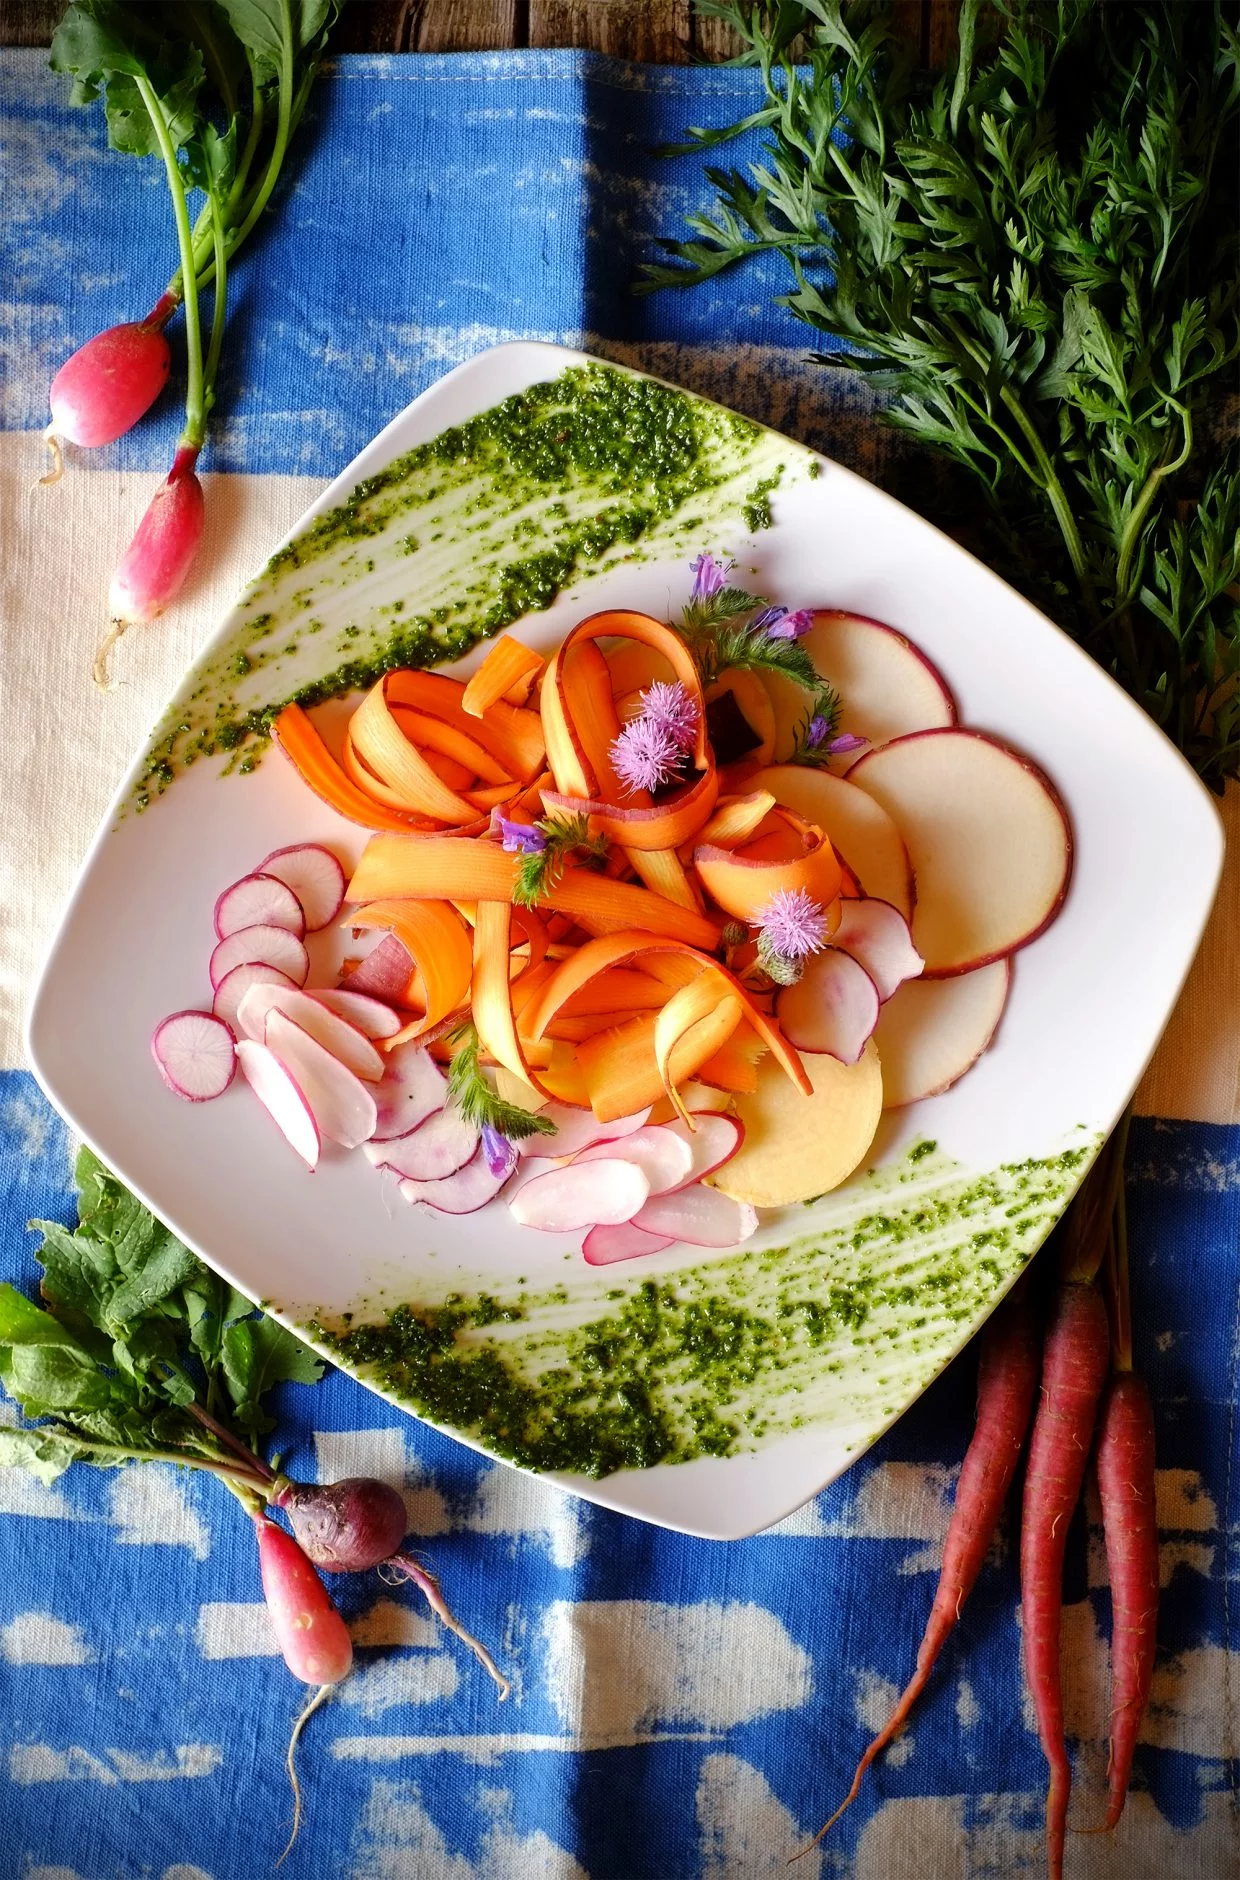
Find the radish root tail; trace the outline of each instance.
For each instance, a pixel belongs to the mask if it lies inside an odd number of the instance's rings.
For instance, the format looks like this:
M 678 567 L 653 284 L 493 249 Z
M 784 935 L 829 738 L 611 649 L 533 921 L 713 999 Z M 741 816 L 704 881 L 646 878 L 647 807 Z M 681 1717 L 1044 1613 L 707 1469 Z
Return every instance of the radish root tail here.
M 396 1554 L 385 1564 L 396 1572 L 398 1576 L 412 1581 L 420 1590 L 441 1623 L 461 1640 L 476 1657 L 497 1685 L 501 1702 L 510 1694 L 510 1682 L 499 1669 L 487 1648 L 458 1621 L 448 1605 L 436 1577 L 408 1554 Z
M 105 693 L 114 689 L 108 673 L 108 657 L 115 645 L 127 631 L 130 623 L 118 618 L 113 620 L 96 651 L 92 666 L 92 678 L 97 688 Z
M 63 454 L 59 438 L 50 425 L 42 434 L 51 458 L 51 466 L 48 471 L 37 479 L 35 487 L 52 485 L 59 482 L 63 477 L 65 468 Z
M 288 1746 L 286 1765 L 294 1803 L 293 1821 L 288 1842 L 274 1865 L 277 1869 L 289 1855 L 299 1835 L 302 1815 L 302 1799 L 299 1779 L 296 1772 L 295 1753 L 301 1733 L 312 1715 L 332 1694 L 336 1688 L 334 1684 L 326 1684 L 318 1688 L 308 1700 L 294 1722 Z

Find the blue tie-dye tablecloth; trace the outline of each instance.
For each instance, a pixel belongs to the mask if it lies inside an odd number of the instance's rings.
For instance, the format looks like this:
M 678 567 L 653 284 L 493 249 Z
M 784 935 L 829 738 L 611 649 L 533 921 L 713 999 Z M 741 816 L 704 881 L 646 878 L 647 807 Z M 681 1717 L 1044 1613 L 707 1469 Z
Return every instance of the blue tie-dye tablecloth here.
M 654 162 L 648 148 L 691 124 L 734 118 L 754 89 L 745 73 L 627 68 L 569 54 L 341 61 L 323 79 L 295 181 L 270 232 L 237 271 L 234 330 L 208 466 L 215 474 L 207 572 L 162 628 L 126 646 L 125 685 L 103 700 L 82 685 L 105 578 L 178 428 L 174 405 L 51 496 L 32 493 L 49 374 L 78 341 L 134 310 L 170 267 L 161 179 L 104 152 L 98 116 L 70 113 L 40 54 L 0 55 L 0 483 L 4 504 L 0 923 L 0 1274 L 33 1284 L 29 1216 L 71 1219 L 70 1142 L 20 1062 L 23 990 L 87 840 L 138 738 L 238 578 L 377 428 L 446 368 L 500 338 L 533 335 L 576 342 L 727 399 L 874 474 L 892 448 L 861 389 L 801 363 L 806 337 L 772 301 L 782 282 L 762 261 L 686 296 L 635 301 L 627 290 L 643 237 L 674 230 L 707 193 L 697 161 Z M 362 1880 L 736 1880 L 775 1873 L 826 1812 L 906 1673 L 929 1605 L 958 1462 L 970 1427 L 973 1369 L 967 1357 L 842 1482 L 766 1536 L 729 1546 L 684 1539 L 578 1503 L 425 1430 L 342 1377 L 286 1394 L 281 1419 L 299 1475 L 376 1472 L 404 1485 L 413 1526 L 456 1601 L 515 1676 L 508 1705 L 408 1594 L 365 1583 L 344 1589 L 360 1666 L 304 1740 L 308 1817 L 285 1873 Z M 272 1653 L 248 1533 L 216 1485 L 147 1467 L 99 1477 L 76 1470 L 51 1487 L 0 1470 L 0 1880 L 244 1880 L 269 1873 L 289 1826 L 283 1753 L 300 1692 Z M 1240 1870 L 1236 1368 L 1240 1359 L 1237 883 L 1230 873 L 1206 949 L 1138 1106 L 1129 1173 L 1139 1357 L 1158 1403 L 1164 1595 L 1156 1686 L 1119 1835 L 1069 1845 L 1072 1875 L 1214 1880 Z M 996 1550 L 916 1719 L 829 1842 L 797 1871 L 867 1880 L 1039 1873 L 1044 1768 L 1021 1688 L 1017 1575 L 1007 1545 Z M 1095 1504 L 1070 1540 L 1064 1660 L 1084 1822 L 1099 1791 L 1105 1744 L 1107 1599 Z

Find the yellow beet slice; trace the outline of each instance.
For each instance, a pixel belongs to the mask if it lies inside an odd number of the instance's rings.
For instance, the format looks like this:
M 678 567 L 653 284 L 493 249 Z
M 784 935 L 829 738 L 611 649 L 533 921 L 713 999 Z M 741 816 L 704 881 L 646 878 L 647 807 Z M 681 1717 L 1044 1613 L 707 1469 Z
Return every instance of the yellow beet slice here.
M 858 1166 L 872 1143 L 882 1110 L 882 1078 L 878 1055 L 871 1041 L 856 1064 L 846 1067 L 828 1054 L 804 1053 L 801 1060 L 812 1084 L 812 1095 L 803 1095 L 778 1068 L 766 1062 L 760 1069 L 756 1091 L 735 1096 L 733 1110 L 746 1129 L 740 1151 L 709 1179 L 728 1196 L 762 1207 L 784 1206 L 812 1199 L 839 1186 Z

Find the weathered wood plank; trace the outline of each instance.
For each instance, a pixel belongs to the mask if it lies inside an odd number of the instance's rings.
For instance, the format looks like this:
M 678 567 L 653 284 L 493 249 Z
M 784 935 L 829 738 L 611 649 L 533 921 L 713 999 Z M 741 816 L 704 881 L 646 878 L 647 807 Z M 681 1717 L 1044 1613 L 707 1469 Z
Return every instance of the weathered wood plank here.
M 439 53 L 505 49 L 523 43 L 524 34 L 518 31 L 519 13 L 523 13 L 516 0 L 413 0 L 408 38 L 405 49 L 416 52 Z
M 63 11 L 61 0 L 0 0 L 0 44 L 15 47 L 37 47 L 49 45 L 53 33 Z
M 407 49 L 409 20 L 412 10 L 410 0 L 346 0 L 331 36 L 331 50 L 336 53 L 377 52 L 397 52 Z
M 529 0 L 528 42 L 531 46 L 591 48 L 618 57 L 645 62 L 684 63 L 690 58 L 690 0 Z

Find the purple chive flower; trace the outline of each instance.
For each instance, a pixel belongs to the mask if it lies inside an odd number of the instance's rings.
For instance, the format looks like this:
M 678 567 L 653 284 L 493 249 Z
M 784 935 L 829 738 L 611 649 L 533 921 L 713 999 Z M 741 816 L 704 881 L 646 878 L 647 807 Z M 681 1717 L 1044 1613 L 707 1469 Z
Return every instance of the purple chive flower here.
M 813 612 L 807 608 L 794 611 L 779 610 L 779 616 L 774 622 L 767 625 L 765 629 L 769 638 L 777 640 L 797 640 L 809 631 L 813 623 Z
M 833 755 L 849 753 L 864 748 L 870 740 L 856 734 L 844 733 L 834 738 L 826 747 L 828 753 Z M 821 723 L 825 721 L 815 720 L 814 723 Z
M 718 561 L 710 552 L 703 552 L 690 564 L 694 577 L 691 599 L 696 602 L 712 598 L 723 588 L 734 565 L 732 558 L 726 556 Z
M 643 714 L 628 724 L 610 746 L 611 760 L 618 776 L 628 791 L 653 791 L 671 780 L 679 769 L 683 760 L 682 748 L 665 725 Z
M 823 948 L 828 939 L 828 923 L 821 907 L 805 889 L 782 889 L 775 892 L 759 915 L 760 947 L 784 960 L 799 961 Z
M 481 1130 L 481 1145 L 483 1154 L 492 1175 L 497 1178 L 506 1178 L 515 1168 L 517 1152 L 512 1142 L 490 1123 L 483 1123 Z
M 829 730 L 829 723 L 826 717 L 817 714 L 811 720 L 806 732 L 805 743 L 807 749 L 815 749 L 822 743 Z
M 540 853 L 546 848 L 547 836 L 536 827 L 504 818 L 497 810 L 492 810 L 491 829 L 501 835 L 503 850 L 512 853 Z
M 669 683 L 656 681 L 642 694 L 643 718 L 661 727 L 672 739 L 680 751 L 687 752 L 694 744 L 698 723 L 698 707 L 680 682 Z

